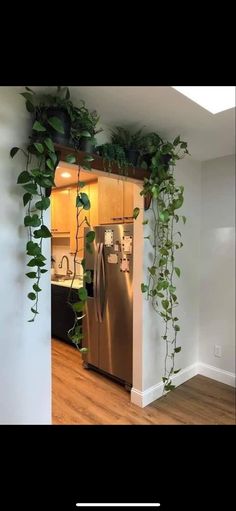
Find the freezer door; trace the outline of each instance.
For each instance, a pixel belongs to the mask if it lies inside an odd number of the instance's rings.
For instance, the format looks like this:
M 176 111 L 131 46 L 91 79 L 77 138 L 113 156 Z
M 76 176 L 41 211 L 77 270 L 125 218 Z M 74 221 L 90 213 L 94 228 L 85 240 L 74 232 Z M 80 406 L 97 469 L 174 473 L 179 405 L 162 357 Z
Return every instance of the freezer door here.
M 95 228 L 95 239 L 91 245 L 91 252 L 86 249 L 86 241 L 85 244 L 85 269 L 91 271 L 92 282 L 86 285 L 88 296 L 85 309 L 85 316 L 82 323 L 83 329 L 83 334 L 82 347 L 88 348 L 88 352 L 83 353 L 83 360 L 88 363 L 97 367 L 99 366 L 99 350 L 98 346 L 99 340 L 99 326 L 97 308 L 97 267 L 98 259 L 99 237 L 99 233 L 98 228 Z M 84 231 L 85 238 L 87 232 L 91 229 L 87 228 Z
M 95 304 L 94 303 L 94 298 L 88 297 L 85 310 L 86 315 L 83 319 L 83 335 L 82 346 L 88 349 L 87 353 L 83 353 L 83 360 L 87 363 L 93 365 L 98 368 L 99 364 L 99 359 L 98 336 L 98 323 L 95 316 L 94 309 Z
M 115 224 L 99 228 L 100 234 L 100 246 L 98 258 L 98 308 L 99 330 L 99 368 L 131 385 L 132 383 L 132 354 L 133 332 L 133 288 L 132 284 L 133 278 L 133 226 L 129 224 L 113 225 Z

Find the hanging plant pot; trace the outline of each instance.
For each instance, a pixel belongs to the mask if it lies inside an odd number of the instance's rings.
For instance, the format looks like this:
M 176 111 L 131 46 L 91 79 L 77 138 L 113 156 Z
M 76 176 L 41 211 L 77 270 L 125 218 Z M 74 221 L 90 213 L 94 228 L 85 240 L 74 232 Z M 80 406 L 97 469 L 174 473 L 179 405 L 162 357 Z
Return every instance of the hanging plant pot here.
M 46 109 L 47 118 L 51 117 L 55 117 L 59 119 L 64 129 L 64 133 L 57 132 L 49 123 L 47 128 L 54 143 L 65 145 L 69 145 L 70 137 L 71 124 L 71 120 L 69 115 L 66 109 L 58 107 L 50 107 Z
M 128 162 L 135 167 L 137 166 L 139 157 L 140 155 L 140 151 L 135 149 L 125 149 L 125 154 Z
M 90 138 L 87 138 L 85 137 L 80 139 L 79 148 L 81 151 L 85 151 L 85 152 L 93 154 L 95 151 L 95 144 L 94 139 Z

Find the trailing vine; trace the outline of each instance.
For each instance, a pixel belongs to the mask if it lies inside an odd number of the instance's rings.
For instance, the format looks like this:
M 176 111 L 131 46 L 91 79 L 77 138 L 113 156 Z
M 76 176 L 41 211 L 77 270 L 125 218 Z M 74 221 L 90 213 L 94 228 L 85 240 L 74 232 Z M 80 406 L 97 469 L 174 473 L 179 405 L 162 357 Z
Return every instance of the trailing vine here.
M 187 143 L 180 140 L 179 136 L 172 142 L 162 142 L 157 149 L 151 160 L 150 177 L 144 180 L 144 187 L 140 194 L 151 199 L 150 218 L 144 220 L 143 224 L 149 226 L 149 234 L 144 238 L 149 240 L 152 253 L 152 263 L 147 269 L 148 273 L 146 282 L 141 284 L 141 291 L 146 294 L 146 298 L 151 301 L 154 310 L 162 319 L 164 323 L 164 333 L 162 337 L 165 343 L 166 350 L 165 354 L 163 382 L 163 392 L 172 391 L 175 387 L 172 381 L 173 376 L 181 370 L 175 368 L 175 355 L 181 351 L 181 346 L 177 346 L 177 336 L 180 331 L 179 319 L 175 312 L 178 305 L 175 277 L 180 277 L 182 271 L 175 264 L 175 251 L 183 246 L 180 229 L 177 232 L 176 225 L 181 220 L 185 225 L 186 217 L 177 213 L 184 201 L 184 187 L 176 184 L 174 173 L 175 162 L 188 154 Z M 134 219 L 139 215 L 139 208 L 134 208 Z

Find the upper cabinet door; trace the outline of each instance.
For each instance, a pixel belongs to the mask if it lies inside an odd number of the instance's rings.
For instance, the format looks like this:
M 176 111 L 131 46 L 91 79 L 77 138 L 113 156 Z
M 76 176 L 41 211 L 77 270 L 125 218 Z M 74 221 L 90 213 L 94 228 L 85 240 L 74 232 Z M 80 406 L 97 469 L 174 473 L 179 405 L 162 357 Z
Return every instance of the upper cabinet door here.
M 133 222 L 133 211 L 134 207 L 133 200 L 133 183 L 128 181 L 124 181 L 123 183 L 124 203 L 123 201 L 124 206 L 123 215 L 124 219 L 124 223 L 129 222 Z
M 99 224 L 123 223 L 123 180 L 121 180 L 109 177 L 99 177 L 98 182 L 98 218 Z
M 60 190 L 62 189 L 57 189 L 53 190 L 52 189 L 51 200 L 52 227 L 52 233 L 54 236 L 58 235 L 65 234 L 69 235 L 70 231 L 69 205 L 70 195 L 70 191 L 66 189 Z

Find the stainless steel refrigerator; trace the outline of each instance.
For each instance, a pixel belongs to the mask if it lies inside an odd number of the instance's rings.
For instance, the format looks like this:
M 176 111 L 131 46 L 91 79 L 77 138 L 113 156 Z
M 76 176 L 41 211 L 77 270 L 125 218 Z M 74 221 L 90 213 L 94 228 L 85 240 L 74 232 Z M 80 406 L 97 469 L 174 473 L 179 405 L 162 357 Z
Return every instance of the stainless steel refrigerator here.
M 84 363 L 85 367 L 93 367 L 117 379 L 128 387 L 132 387 L 132 354 L 133 330 L 133 224 L 128 224 L 112 225 L 95 227 L 95 240 L 91 246 L 92 254 L 85 248 L 85 269 L 91 271 L 92 277 L 92 284 L 87 284 L 88 297 L 86 305 L 86 315 L 83 319 L 83 347 L 88 348 L 88 352 L 83 354 Z M 89 229 L 85 228 L 85 236 Z

